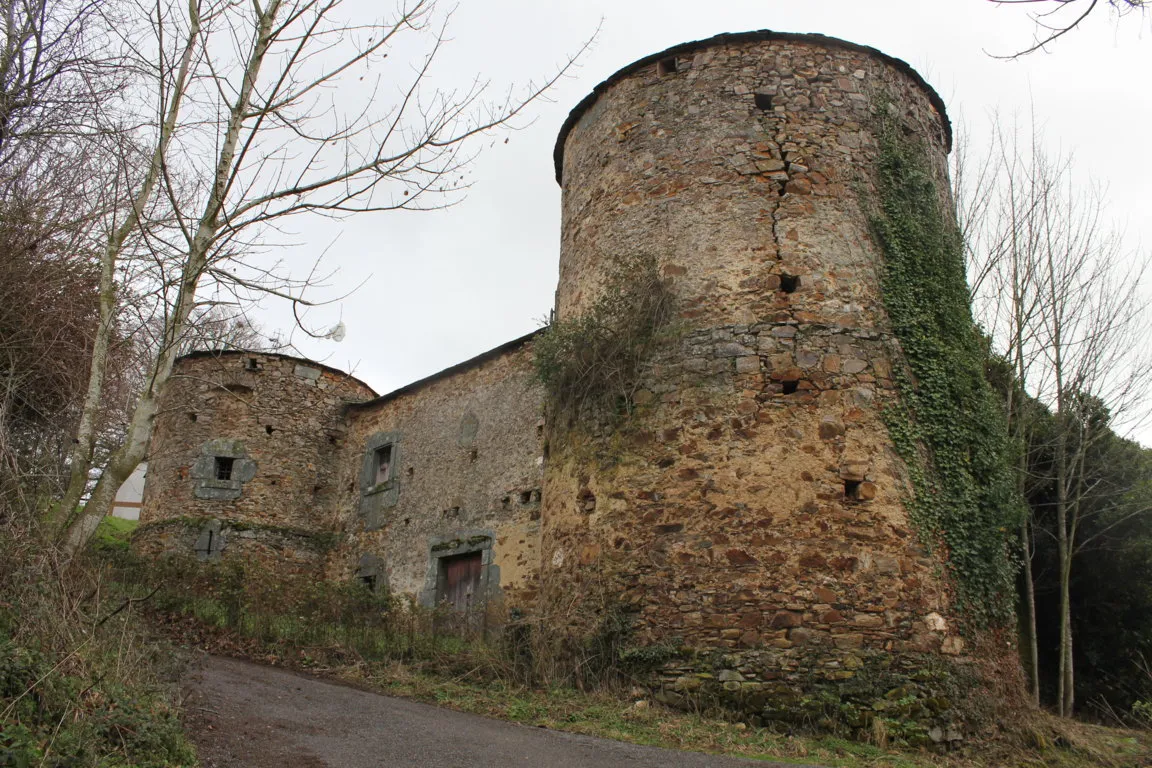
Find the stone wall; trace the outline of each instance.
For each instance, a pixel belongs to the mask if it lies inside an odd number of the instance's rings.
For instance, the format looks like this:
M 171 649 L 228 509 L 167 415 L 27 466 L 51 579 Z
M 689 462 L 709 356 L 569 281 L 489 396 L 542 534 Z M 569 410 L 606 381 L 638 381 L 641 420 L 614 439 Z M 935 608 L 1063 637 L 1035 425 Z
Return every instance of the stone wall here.
M 902 358 L 880 302 L 881 253 L 871 237 L 866 211 L 877 160 L 874 110 L 887 109 L 926 142 L 943 184 L 948 128 L 935 96 L 906 66 L 869 49 L 801 36 L 760 35 L 690 44 L 624 69 L 580 107 L 561 139 L 564 200 L 558 316 L 568 318 L 591 306 L 612 260 L 622 253 L 654 256 L 676 297 L 682 334 L 648 370 L 635 413 L 613 435 L 549 424 L 550 457 L 544 487 L 543 587 L 546 600 L 612 575 L 614 595 L 632 615 L 636 642 L 752 654 L 741 679 L 805 687 L 811 679 L 852 678 L 865 661 L 895 652 L 958 655 L 964 651 L 939 563 L 919 545 L 904 504 L 911 486 L 882 421 L 882 409 L 896 396 L 891 372 Z
M 197 353 L 180 359 L 164 394 L 164 408 L 158 418 L 149 453 L 149 475 L 144 494 L 138 542 L 140 550 L 194 551 L 210 520 L 227 520 L 222 554 L 249 557 L 257 551 L 274 560 L 298 558 L 290 550 L 302 549 L 298 559 L 318 566 L 322 561 L 306 537 L 319 534 L 321 541 L 331 541 L 330 515 L 317 514 L 316 504 L 332 477 L 332 461 L 345 432 L 344 408 L 347 403 L 366 400 L 376 395 L 368 386 L 350 376 L 313 362 L 272 354 L 230 352 L 219 354 Z
M 333 579 L 373 575 L 395 593 L 410 595 L 428 606 L 437 600 L 436 587 L 441 558 L 476 551 L 483 552 L 482 589 L 486 592 L 487 608 L 494 612 L 531 605 L 536 593 L 542 464 L 542 395 L 531 371 L 531 343 L 526 337 L 393 394 L 350 408 L 348 435 L 338 456 L 334 485 L 340 492 L 334 504 L 344 537 L 329 569 Z M 383 446 L 390 446 L 390 477 L 377 480 L 372 456 Z

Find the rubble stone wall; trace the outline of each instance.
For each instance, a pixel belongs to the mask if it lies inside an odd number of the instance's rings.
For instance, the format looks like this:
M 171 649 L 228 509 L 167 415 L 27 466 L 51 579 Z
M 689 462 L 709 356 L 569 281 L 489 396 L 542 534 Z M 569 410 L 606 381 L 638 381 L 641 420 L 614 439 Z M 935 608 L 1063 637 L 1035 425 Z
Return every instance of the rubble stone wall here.
M 487 608 L 494 612 L 531 605 L 536 595 L 542 476 L 542 393 L 532 374 L 531 345 L 525 340 L 466 364 L 431 381 L 349 409 L 349 431 L 336 461 L 337 525 L 345 534 L 329 568 L 331 577 L 345 580 L 367 566 L 394 593 L 412 595 L 425 604 L 435 604 L 439 561 L 444 557 L 478 551 L 483 553 L 483 578 Z M 377 484 L 371 460 L 373 450 L 391 444 L 392 478 Z
M 836 716 L 861 729 L 880 711 L 948 734 L 960 662 L 984 658 L 962 634 L 942 562 L 922 546 L 908 516 L 912 484 L 883 422 L 905 364 L 879 294 L 884 259 L 868 225 L 876 190 L 879 110 L 924 143 L 942 196 L 951 133 L 938 96 L 906 65 L 871 49 L 816 36 L 751 33 L 681 45 L 621 70 L 576 108 L 561 133 L 557 156 L 563 196 L 558 318 L 574 318 L 593 305 L 615 263 L 632 256 L 650 257 L 670 287 L 677 313 L 670 338 L 646 367 L 624 419 L 545 420 L 545 394 L 533 375 L 530 336 L 380 398 L 355 379 L 310 362 L 272 355 L 195 355 L 181 360 L 153 440 L 138 541 L 146 552 L 190 548 L 209 560 L 243 550 L 298 567 L 322 567 L 329 580 L 359 579 L 435 604 L 446 557 L 480 553 L 482 599 L 492 613 L 530 609 L 593 634 L 621 607 L 631 620 L 629 642 L 641 647 L 663 702 L 717 701 L 755 718 L 813 721 Z
M 943 183 L 948 128 L 933 93 L 904 66 L 867 49 L 788 37 L 712 43 L 652 59 L 613 78 L 562 136 L 563 225 L 557 316 L 571 318 L 591 305 L 613 260 L 628 253 L 654 257 L 675 293 L 682 333 L 649 368 L 633 414 L 613 435 L 551 423 L 544 495 L 543 584 L 545 600 L 613 573 L 640 642 L 744 653 L 740 680 L 750 683 L 852 678 L 865 660 L 896 652 L 956 655 L 964 652 L 939 564 L 919 545 L 904 502 L 912 488 L 882 421 L 883 408 L 896 396 L 892 375 L 901 358 L 880 299 L 882 256 L 870 233 L 867 211 L 877 159 L 874 111 L 886 108 L 925 142 Z
M 158 418 L 149 452 L 149 468 L 137 540 L 142 551 L 159 548 L 193 553 L 202 528 L 214 519 L 244 526 L 246 534 L 232 536 L 221 552 L 237 554 L 259 536 L 268 552 L 294 550 L 300 534 L 331 535 L 330 516 L 318 513 L 316 501 L 331 479 L 336 446 L 344 439 L 344 405 L 373 397 L 376 393 L 355 378 L 313 362 L 272 354 L 230 352 L 219 354 L 197 353 L 180 359 L 164 394 L 164 408 Z M 319 563 L 311 546 L 304 546 L 306 561 Z M 171 538 L 175 530 L 186 530 L 187 542 Z M 154 536 L 172 546 L 147 543 Z M 222 474 L 218 461 L 222 459 L 231 466 Z

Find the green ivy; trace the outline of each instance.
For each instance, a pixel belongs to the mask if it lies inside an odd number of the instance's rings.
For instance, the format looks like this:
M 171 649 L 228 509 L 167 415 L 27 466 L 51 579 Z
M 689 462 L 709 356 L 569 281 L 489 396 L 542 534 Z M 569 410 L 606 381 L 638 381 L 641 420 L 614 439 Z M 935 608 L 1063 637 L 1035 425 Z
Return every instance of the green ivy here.
M 907 366 L 895 365 L 900 399 L 884 415 L 895 446 L 909 467 L 915 496 L 910 511 L 924 542 L 942 553 L 956 585 L 960 608 L 977 625 L 1003 624 L 1012 617 L 1015 571 L 1007 541 L 1023 510 L 1013 480 L 1005 418 L 984 375 L 987 351 L 970 312 L 961 234 L 946 209 L 922 140 L 906 135 L 885 107 L 881 107 L 878 194 L 870 220 L 885 255 L 882 282 L 883 300 Z

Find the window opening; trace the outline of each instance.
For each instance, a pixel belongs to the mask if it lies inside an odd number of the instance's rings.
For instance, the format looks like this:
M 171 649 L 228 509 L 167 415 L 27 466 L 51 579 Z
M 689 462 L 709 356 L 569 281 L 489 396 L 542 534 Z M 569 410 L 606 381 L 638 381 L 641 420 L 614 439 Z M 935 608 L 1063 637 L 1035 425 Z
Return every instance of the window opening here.
M 370 592 L 376 592 L 377 586 L 377 574 L 367 574 L 358 577 L 359 582 Z
M 771 94 L 759 93 L 754 94 L 755 106 L 759 109 L 768 111 L 773 109 L 773 98 Z
M 215 479 L 221 481 L 227 481 L 232 480 L 234 468 L 235 459 L 231 457 L 215 457 L 214 463 L 215 473 Z
M 391 476 L 391 469 L 393 448 L 392 444 L 387 444 L 376 449 L 375 454 L 375 461 L 376 471 L 375 484 L 383 483 L 389 480 Z
M 845 480 L 844 483 L 844 496 L 848 499 L 859 499 L 859 492 L 861 481 Z
M 259 366 L 258 359 L 254 357 L 248 357 L 246 361 L 245 369 L 251 371 L 255 371 L 259 370 Z
M 800 277 L 795 275 L 781 274 L 780 277 L 780 286 L 782 291 L 786 293 L 793 293 L 800 287 Z
M 659 60 L 657 68 L 658 74 L 662 76 L 674 73 L 678 71 L 677 60 L 675 56 Z
M 787 381 L 782 381 L 782 390 L 784 395 L 792 394 L 796 392 L 798 387 L 798 381 L 794 380 Z
M 196 413 L 189 413 L 188 416 L 190 420 L 190 421 L 195 422 L 199 419 Z
M 220 533 L 217 523 L 210 523 L 202 529 L 193 547 L 196 557 L 200 560 L 211 560 L 219 557 L 224 544 L 224 537 Z

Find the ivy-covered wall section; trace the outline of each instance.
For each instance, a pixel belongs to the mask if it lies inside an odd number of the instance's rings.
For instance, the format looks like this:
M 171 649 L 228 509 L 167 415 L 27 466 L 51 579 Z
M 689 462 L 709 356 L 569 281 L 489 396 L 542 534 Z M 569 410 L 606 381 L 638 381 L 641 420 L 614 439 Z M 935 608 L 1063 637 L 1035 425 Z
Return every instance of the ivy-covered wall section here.
M 878 193 L 871 220 L 884 254 L 882 281 L 883 302 L 907 364 L 894 372 L 901 399 L 884 414 L 889 431 L 911 474 L 915 497 L 909 500 L 911 513 L 926 544 L 937 549 L 954 578 L 961 612 L 976 626 L 1003 625 L 1013 616 L 1014 569 L 1006 539 L 1018 523 L 1022 508 L 1014 488 L 1004 414 L 985 377 L 986 347 L 971 315 L 961 237 L 919 137 L 906 135 L 883 106 L 881 111 Z

